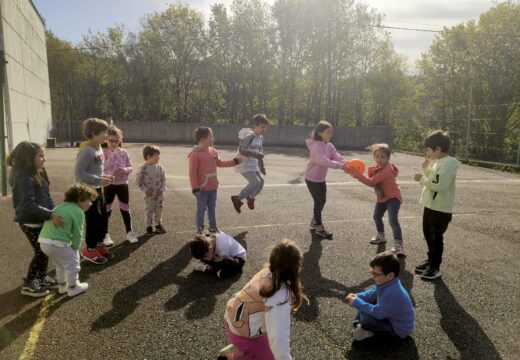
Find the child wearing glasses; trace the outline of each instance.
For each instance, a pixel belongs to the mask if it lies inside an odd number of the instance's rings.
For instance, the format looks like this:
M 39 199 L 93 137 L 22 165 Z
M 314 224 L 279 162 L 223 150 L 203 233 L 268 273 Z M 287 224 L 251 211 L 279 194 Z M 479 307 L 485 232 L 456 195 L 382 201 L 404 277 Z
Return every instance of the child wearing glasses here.
M 354 323 L 352 332 L 354 340 L 360 341 L 373 336 L 376 333 L 384 335 L 394 336 L 401 339 L 408 337 L 414 331 L 414 311 L 411 299 L 399 280 L 400 264 L 397 256 L 390 251 L 386 251 L 377 255 L 370 263 L 370 274 L 372 275 L 375 285 L 367 290 L 356 294 L 350 293 L 345 297 L 348 304 L 358 310 Z

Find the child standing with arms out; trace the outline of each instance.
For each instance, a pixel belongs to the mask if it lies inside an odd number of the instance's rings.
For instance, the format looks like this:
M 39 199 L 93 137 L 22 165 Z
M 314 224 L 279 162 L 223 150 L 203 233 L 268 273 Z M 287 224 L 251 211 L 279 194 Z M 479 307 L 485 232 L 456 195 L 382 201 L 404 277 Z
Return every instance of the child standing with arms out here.
M 420 199 L 420 204 L 424 206 L 423 219 L 423 232 L 428 248 L 428 258 L 415 268 L 415 272 L 420 275 L 422 279 L 432 280 L 441 276 L 439 269 L 442 261 L 443 249 L 443 236 L 452 218 L 453 207 L 455 195 L 455 181 L 460 162 L 448 154 L 451 144 L 451 140 L 448 134 L 440 129 L 427 136 L 424 142 L 426 150 L 426 158 L 422 165 L 423 173 L 416 173 L 414 179 L 424 187 Z
M 338 153 L 333 145 L 330 141 L 332 137 L 333 129 L 331 124 L 325 121 L 320 121 L 313 130 L 312 137 L 306 140 L 306 144 L 310 151 L 310 158 L 305 173 L 305 179 L 306 183 L 314 202 L 313 217 L 311 221 L 310 228 L 315 234 L 324 238 L 332 238 L 333 234 L 325 230 L 322 220 L 322 211 L 326 202 L 326 179 L 328 168 L 341 169 L 347 161 Z
M 400 189 L 396 181 L 399 172 L 397 166 L 389 162 L 391 153 L 390 147 L 386 144 L 374 144 L 367 148 L 372 151 L 375 165 L 368 168 L 368 179 L 356 169 L 347 169 L 347 172 L 351 174 L 358 180 L 367 186 L 374 187 L 377 199 L 373 215 L 377 231 L 377 235 L 369 242 L 376 245 L 386 242 L 384 229 L 383 216 L 388 209 L 388 219 L 393 232 L 395 246 L 390 250 L 397 255 L 405 255 L 401 228 L 398 219 L 398 215 L 402 199 Z
M 93 202 L 91 207 L 86 211 L 86 236 L 85 234 L 86 247 L 82 249 L 81 254 L 83 258 L 96 264 L 105 264 L 113 255 L 103 243 L 103 241 L 108 229 L 108 220 L 103 187 L 107 186 L 113 181 L 113 176 L 106 176 L 103 174 L 104 162 L 104 156 L 101 145 L 105 143 L 107 138 L 108 123 L 104 120 L 93 118 L 89 118 L 83 122 L 83 135 L 88 139 L 80 144 L 79 150 L 76 159 L 75 172 L 76 181 L 90 185 L 96 189 L 98 196 Z
M 253 210 L 255 206 L 255 199 L 262 189 L 264 185 L 264 180 L 262 176 L 266 174 L 263 158 L 263 135 L 267 130 L 268 124 L 268 120 L 265 114 L 258 114 L 253 117 L 251 124 L 251 128 L 244 128 L 239 131 L 239 152 L 244 158 L 236 168 L 248 182 L 238 195 L 232 196 L 231 200 L 236 211 L 240 213 L 243 199 L 247 199 L 247 205 L 249 209 Z
M 33 297 L 42 297 L 49 293 L 48 288 L 57 288 L 57 282 L 47 275 L 48 258 L 42 251 L 37 241 L 44 222 L 48 220 L 57 226 L 63 226 L 63 218 L 52 212 L 54 204 L 49 191 L 49 181 L 44 167 L 45 157 L 45 150 L 36 143 L 24 141 L 17 145 L 6 161 L 8 166 L 13 167 L 9 177 L 9 182 L 12 188 L 12 197 L 15 214 L 14 221 L 18 223 L 22 231 L 30 242 L 34 252 L 27 274 L 23 281 L 21 293 Z
M 231 359 L 235 358 L 271 360 L 278 359 L 292 359 L 290 352 L 290 331 L 291 313 L 299 308 L 303 300 L 309 301 L 304 294 L 300 281 L 300 272 L 303 265 L 303 258 L 300 250 L 293 241 L 285 239 L 278 242 L 271 251 L 268 263 L 237 293 L 227 303 L 224 317 L 227 330 L 228 338 L 232 345 L 222 349 L 219 355 Z
M 399 278 L 400 269 L 400 265 L 399 261 L 395 255 L 388 251 L 378 254 L 370 263 L 370 273 L 376 285 L 363 292 L 355 294 L 351 293 L 346 296 L 347 303 L 358 310 L 354 324 L 354 328 L 352 332 L 354 340 L 360 341 L 372 336 L 376 333 L 384 335 L 396 336 L 404 340 L 408 336 L 414 331 L 414 310 L 410 297 L 402 285 Z
M 105 162 L 104 163 L 104 173 L 114 177 L 112 183 L 105 188 L 105 195 L 107 214 L 109 219 L 112 212 L 112 208 L 116 195 L 118 199 L 120 211 L 124 222 L 126 233 L 126 239 L 131 243 L 138 243 L 137 235 L 132 231 L 132 223 L 129 202 L 129 196 L 128 177 L 132 170 L 132 165 L 127 151 L 121 147 L 123 134 L 121 130 L 112 124 L 108 129 L 107 147 L 103 149 Z M 113 242 L 108 232 L 105 236 L 104 243 L 107 246 L 112 246 Z
M 162 224 L 162 214 L 164 199 L 164 192 L 166 188 L 166 180 L 165 173 L 162 167 L 159 163 L 160 157 L 160 150 L 157 146 L 151 145 L 146 145 L 143 149 L 143 156 L 145 160 L 144 164 L 140 166 L 136 175 L 136 184 L 145 195 L 146 215 L 146 235 L 161 234 L 167 233 Z M 155 233 L 152 226 L 155 220 Z
M 65 196 L 64 203 L 56 207 L 52 212 L 64 218 L 64 224 L 60 227 L 55 226 L 51 221 L 45 221 L 38 241 L 44 253 L 54 261 L 60 294 L 67 293 L 70 298 L 84 292 L 88 288 L 88 284 L 79 282 L 80 261 L 79 250 L 80 245 L 83 235 L 83 229 L 85 221 L 85 213 L 90 207 L 97 197 L 97 193 L 95 189 L 85 184 L 75 184 L 65 191 Z
M 198 144 L 191 151 L 188 156 L 189 160 L 189 176 L 193 195 L 196 196 L 197 202 L 196 221 L 197 233 L 201 235 L 204 231 L 204 215 L 207 208 L 208 213 L 209 230 L 212 234 L 220 231 L 217 225 L 215 212 L 217 196 L 217 190 L 219 183 L 217 177 L 217 167 L 231 167 L 237 165 L 239 162 L 237 158 L 230 160 L 224 160 L 220 159 L 217 152 L 213 146 L 214 139 L 212 131 L 209 127 L 198 127 L 195 132 L 195 138 Z

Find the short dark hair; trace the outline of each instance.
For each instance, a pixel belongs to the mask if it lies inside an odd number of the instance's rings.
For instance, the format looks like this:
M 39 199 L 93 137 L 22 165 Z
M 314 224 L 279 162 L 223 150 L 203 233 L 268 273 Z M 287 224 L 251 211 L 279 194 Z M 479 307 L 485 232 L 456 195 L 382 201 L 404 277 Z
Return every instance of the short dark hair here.
M 269 122 L 267 117 L 266 114 L 260 113 L 255 115 L 254 115 L 251 121 L 251 125 L 254 126 L 264 125 L 268 125 Z
M 83 134 L 86 138 L 90 139 L 94 136 L 92 135 L 97 135 L 103 132 L 103 131 L 107 131 L 109 127 L 108 123 L 104 120 L 96 118 L 88 118 L 83 122 L 83 126 L 82 130 Z
M 451 139 L 448 134 L 448 133 L 442 130 L 438 130 L 433 132 L 426 137 L 424 141 L 424 147 L 430 148 L 434 151 L 438 146 L 443 153 L 448 153 L 451 145 Z
M 212 129 L 208 127 L 198 127 L 195 131 L 195 138 L 198 144 L 201 140 L 207 138 L 212 131 Z
M 399 277 L 400 269 L 400 264 L 397 256 L 390 251 L 386 251 L 376 255 L 374 259 L 370 262 L 370 266 L 373 267 L 377 266 L 381 268 L 382 272 L 386 275 L 390 273 L 394 273 L 395 277 Z
M 332 128 L 332 126 L 329 122 L 322 120 L 316 124 L 316 125 L 312 133 L 311 134 L 312 138 L 317 141 L 322 141 L 322 137 L 318 134 L 329 128 Z
M 160 148 L 154 145 L 146 145 L 143 149 L 143 156 L 145 160 L 148 160 L 148 157 L 156 154 L 160 154 Z
M 82 183 L 76 183 L 67 189 L 64 194 L 65 196 L 64 201 L 67 202 L 77 203 L 78 202 L 87 200 L 94 201 L 98 195 L 96 191 L 92 186 Z
M 208 243 L 206 237 L 202 235 L 200 235 L 193 238 L 195 239 L 190 242 L 190 247 L 192 255 L 195 259 L 201 259 L 208 253 L 209 249 Z

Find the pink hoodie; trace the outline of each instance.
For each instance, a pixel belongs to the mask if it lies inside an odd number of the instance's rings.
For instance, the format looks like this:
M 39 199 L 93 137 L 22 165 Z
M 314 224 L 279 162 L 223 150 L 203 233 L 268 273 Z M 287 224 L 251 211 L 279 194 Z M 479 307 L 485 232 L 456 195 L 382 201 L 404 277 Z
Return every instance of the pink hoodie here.
M 329 168 L 339 169 L 347 162 L 336 150 L 332 143 L 328 142 L 319 141 L 312 139 L 307 139 L 306 144 L 310 151 L 310 159 L 305 172 L 305 179 L 314 182 L 324 182 Z
M 201 191 L 212 191 L 218 188 L 219 183 L 217 177 L 217 167 L 232 167 L 236 165 L 235 160 L 224 160 L 220 159 L 216 150 L 212 147 L 202 149 L 198 146 L 194 146 L 188 156 L 189 160 L 189 174 L 192 190 L 198 189 Z
M 377 166 L 372 166 L 368 168 L 368 178 L 361 174 L 356 178 L 365 185 L 376 188 L 377 202 L 382 203 L 394 198 L 398 199 L 402 204 L 402 197 L 399 186 L 398 186 L 396 181 L 399 171 L 396 165 L 389 163 L 381 167 Z

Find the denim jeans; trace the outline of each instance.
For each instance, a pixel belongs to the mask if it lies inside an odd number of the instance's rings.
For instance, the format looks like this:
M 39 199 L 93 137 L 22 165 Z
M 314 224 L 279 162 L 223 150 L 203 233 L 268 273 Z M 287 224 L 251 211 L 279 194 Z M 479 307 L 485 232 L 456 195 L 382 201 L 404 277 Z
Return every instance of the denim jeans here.
M 196 223 L 197 228 L 200 229 L 204 228 L 204 215 L 207 207 L 208 214 L 209 226 L 216 227 L 216 217 L 215 213 L 217 196 L 217 189 L 210 191 L 201 191 L 197 197 Z
M 384 233 L 384 229 L 383 216 L 388 209 L 388 219 L 393 232 L 393 236 L 396 244 L 398 245 L 402 245 L 403 241 L 401 228 L 398 219 L 398 215 L 400 207 L 400 202 L 397 198 L 392 198 L 383 203 L 377 202 L 374 209 L 373 218 L 378 232 Z
M 391 335 L 396 335 L 388 319 L 382 319 L 380 320 L 367 314 L 365 314 L 358 310 L 356 317 L 356 320 L 361 324 L 364 329 L 371 331 L 375 333 L 381 333 Z

